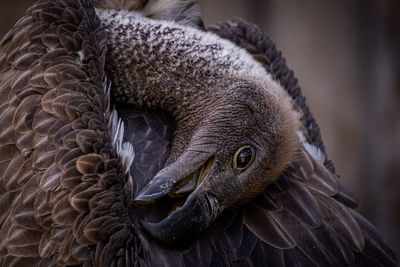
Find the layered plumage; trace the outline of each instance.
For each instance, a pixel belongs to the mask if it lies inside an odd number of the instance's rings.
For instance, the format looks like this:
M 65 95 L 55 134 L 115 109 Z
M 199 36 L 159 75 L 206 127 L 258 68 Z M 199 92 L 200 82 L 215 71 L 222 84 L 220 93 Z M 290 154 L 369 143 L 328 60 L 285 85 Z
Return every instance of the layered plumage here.
M 353 210 L 357 205 L 357 200 L 341 183 L 334 173 L 333 165 L 327 160 L 317 126 L 306 106 L 296 81 L 269 39 L 255 26 L 239 21 L 216 25 L 212 31 L 244 48 L 258 60 L 256 69 L 263 67 L 282 85 L 293 100 L 295 114 L 302 114 L 295 136 L 299 138 L 296 154 L 281 175 L 267 185 L 259 195 L 245 202 L 226 208 L 191 243 L 180 248 L 168 248 L 144 232 L 139 219 L 166 216 L 157 214 L 175 204 L 175 199 L 158 200 L 143 211 L 133 201 L 164 165 L 172 164 L 182 153 L 179 141 L 188 142 L 178 124 L 188 114 L 165 113 L 166 107 L 156 105 L 154 110 L 143 110 L 150 105 L 144 98 L 142 105 L 130 106 L 124 101 L 129 98 L 117 97 L 121 87 L 112 65 L 115 48 L 110 45 L 109 34 L 89 1 L 58 0 L 50 1 L 43 0 L 37 2 L 2 40 L 0 51 L 0 128 L 0 266 L 43 266 L 62 265 L 109 266 L 309 266 L 396 266 L 396 257 L 371 224 Z M 159 28 L 168 27 L 201 35 L 201 32 L 172 24 L 160 22 Z M 134 39 L 125 44 L 130 51 L 137 44 Z M 229 43 L 213 36 L 216 45 Z M 139 78 L 147 70 L 138 68 L 135 72 Z M 184 79 L 197 83 L 192 75 Z M 111 110 L 115 104 L 119 115 Z M 248 55 L 238 56 L 238 62 Z M 242 188 L 243 195 L 250 188 Z M 168 33 L 161 32 L 159 38 Z

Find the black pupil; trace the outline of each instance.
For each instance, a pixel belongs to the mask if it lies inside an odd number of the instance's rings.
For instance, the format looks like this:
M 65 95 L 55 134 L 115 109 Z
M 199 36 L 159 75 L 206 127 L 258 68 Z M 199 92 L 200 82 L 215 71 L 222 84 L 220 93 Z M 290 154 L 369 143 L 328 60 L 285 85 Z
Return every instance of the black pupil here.
M 239 154 L 237 158 L 237 166 L 238 168 L 242 168 L 246 167 L 249 162 L 250 162 L 252 155 L 252 150 L 249 148 L 244 148 Z

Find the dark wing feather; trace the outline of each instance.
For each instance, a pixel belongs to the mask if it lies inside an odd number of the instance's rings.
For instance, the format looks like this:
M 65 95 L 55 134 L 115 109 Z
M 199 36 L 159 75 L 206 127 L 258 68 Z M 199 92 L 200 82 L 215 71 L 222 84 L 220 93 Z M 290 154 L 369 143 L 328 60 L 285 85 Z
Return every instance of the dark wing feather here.
M 273 266 L 361 266 L 365 263 L 373 263 L 383 266 L 395 266 L 399 263 L 394 253 L 384 242 L 373 226 L 353 210 L 358 204 L 357 198 L 346 188 L 342 185 L 339 179 L 335 176 L 333 164 L 327 159 L 318 126 L 308 108 L 302 95 L 292 71 L 287 68 L 285 61 L 270 40 L 257 26 L 247 23 L 242 20 L 236 20 L 231 22 L 223 23 L 214 26 L 209 29 L 222 37 L 230 40 L 249 51 L 282 85 L 295 102 L 297 108 L 303 115 L 303 126 L 302 133 L 307 143 L 298 159 L 289 166 L 281 177 L 274 183 L 268 186 L 263 195 L 259 196 L 237 212 L 243 214 L 243 226 L 251 231 L 235 231 L 244 240 L 255 235 L 263 245 L 265 253 L 260 252 L 258 246 L 254 246 L 253 253 L 248 257 L 247 262 L 253 261 L 267 257 L 267 263 Z M 312 145 L 320 155 L 321 163 L 306 151 L 308 145 Z M 224 230 L 225 240 L 230 240 L 234 234 Z M 233 249 L 237 249 L 237 245 L 233 246 L 226 242 Z
M 126 188 L 127 177 L 116 149 L 112 143 L 112 118 L 109 107 L 110 98 L 104 72 L 105 52 L 105 41 L 100 22 L 97 18 L 93 7 L 88 0 L 43 0 L 35 3 L 26 14 L 1 41 L 0 50 L 0 166 L 0 266 L 39 266 L 92 264 L 92 248 L 97 244 L 104 255 L 96 257 L 106 267 L 113 261 L 125 265 L 133 262 L 132 255 L 137 255 L 134 230 L 122 203 L 129 200 L 131 193 Z

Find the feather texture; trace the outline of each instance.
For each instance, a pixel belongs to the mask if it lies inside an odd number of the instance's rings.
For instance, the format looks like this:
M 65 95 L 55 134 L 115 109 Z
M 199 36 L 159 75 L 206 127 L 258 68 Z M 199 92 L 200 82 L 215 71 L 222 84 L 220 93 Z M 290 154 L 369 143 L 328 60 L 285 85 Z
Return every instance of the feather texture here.
M 171 118 L 159 111 L 144 111 L 137 108 L 118 106 L 119 115 L 110 110 L 111 97 L 105 74 L 106 41 L 102 26 L 89 0 L 39 0 L 29 9 L 26 14 L 2 40 L 0 46 L 0 188 L 0 266 L 162 266 L 374 266 L 394 266 L 398 263 L 396 257 L 371 224 L 354 211 L 358 201 L 340 182 L 336 176 L 331 162 L 327 159 L 317 126 L 305 103 L 292 72 L 287 67 L 272 43 L 258 28 L 242 21 L 229 22 L 213 27 L 212 31 L 246 49 L 281 83 L 295 102 L 295 109 L 302 114 L 302 126 L 303 145 L 296 160 L 289 165 L 278 180 L 268 186 L 260 196 L 235 209 L 226 210 L 207 230 L 185 249 L 166 248 L 144 235 L 137 220 L 139 211 L 131 204 L 131 200 L 163 166 L 170 152 L 175 126 Z M 174 10 L 182 11 L 171 18 L 182 23 L 197 10 L 197 3 L 190 1 L 177 9 L 176 1 L 169 1 L 154 14 L 158 1 L 115 1 L 103 1 L 106 6 L 120 4 L 120 8 L 137 9 L 154 18 L 169 17 Z M 310 146 L 321 154 L 317 157 L 310 152 Z
M 83 175 L 98 170 L 81 157 L 86 154 L 98 163 L 112 159 L 112 145 L 108 148 L 111 154 L 107 157 L 86 152 L 101 152 L 93 146 L 100 141 L 111 144 L 108 127 L 96 127 L 99 123 L 107 125 L 109 110 L 104 110 L 107 105 L 107 89 L 103 87 L 105 79 L 104 72 L 104 44 L 100 24 L 95 15 L 93 7 L 88 1 L 38 1 L 2 40 L 0 53 L 2 60 L 0 78 L 2 97 L 0 124 L 3 129 L 0 152 L 0 160 L 5 166 L 0 180 L 4 191 L 1 196 L 1 253 L 8 256 L 1 259 L 1 266 L 9 266 L 21 264 L 23 258 L 29 259 L 29 266 L 43 264 L 42 259 L 52 259 L 60 265 L 89 263 L 91 259 L 88 246 L 92 244 L 72 235 L 72 229 L 78 216 L 92 218 L 87 212 L 88 204 L 77 204 L 82 197 L 83 190 L 73 190 L 82 184 Z M 89 188 L 100 178 L 96 176 L 91 179 L 86 178 Z M 84 133 L 92 128 L 96 130 L 96 138 Z M 83 119 L 84 113 L 94 114 Z M 89 95 L 98 97 L 92 99 L 85 97 Z M 83 51 L 82 57 L 78 52 Z

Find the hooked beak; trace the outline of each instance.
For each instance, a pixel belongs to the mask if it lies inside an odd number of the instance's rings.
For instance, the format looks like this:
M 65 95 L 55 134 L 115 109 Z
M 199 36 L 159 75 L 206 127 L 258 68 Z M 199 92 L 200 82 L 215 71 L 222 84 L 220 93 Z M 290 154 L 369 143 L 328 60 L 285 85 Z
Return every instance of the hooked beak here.
M 153 222 L 141 221 L 143 228 L 155 239 L 165 244 L 175 246 L 184 246 L 194 239 L 209 226 L 211 222 L 215 220 L 221 212 L 221 206 L 217 199 L 210 193 L 206 192 L 203 188 L 199 186 L 209 173 L 216 157 L 213 155 L 200 155 L 203 157 L 189 158 L 184 161 L 190 163 L 182 166 L 179 160 L 171 166 L 166 168 L 158 173 L 148 185 L 147 184 L 134 200 L 135 204 L 140 205 L 145 205 L 155 203 L 167 195 L 171 198 L 187 197 L 182 207 L 178 206 L 165 218 L 158 222 Z

